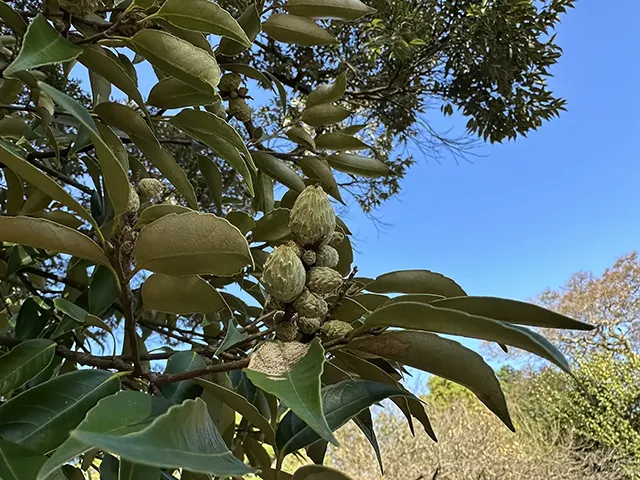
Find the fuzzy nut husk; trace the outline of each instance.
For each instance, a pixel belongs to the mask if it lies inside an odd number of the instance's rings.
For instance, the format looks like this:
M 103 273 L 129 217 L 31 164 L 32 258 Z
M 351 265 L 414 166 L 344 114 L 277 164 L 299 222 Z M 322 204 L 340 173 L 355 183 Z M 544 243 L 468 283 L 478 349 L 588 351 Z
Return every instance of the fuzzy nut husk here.
M 284 342 L 290 342 L 295 341 L 298 335 L 298 328 L 295 323 L 291 322 L 283 322 L 276 325 L 276 338 Z
M 334 231 L 329 242 L 329 245 L 334 248 L 336 248 L 344 241 L 345 237 L 343 233 L 338 231 Z
M 251 120 L 253 112 L 252 108 L 248 105 L 244 99 L 238 97 L 229 101 L 229 113 L 234 117 L 241 122 L 246 122 Z
M 316 254 L 316 261 L 315 265 L 318 267 L 324 267 L 333 268 L 337 266 L 339 262 L 339 255 L 336 249 L 328 245 L 319 248 Z
M 286 245 L 293 249 L 296 254 L 299 258 L 302 258 L 305 251 L 301 246 L 291 239 L 290 241 L 286 243 Z
M 308 335 L 314 334 L 319 331 L 323 321 L 321 318 L 317 318 L 299 317 L 297 323 L 298 327 L 298 331 L 303 334 L 310 334 Z
M 332 320 L 323 324 L 320 330 L 320 335 L 327 340 L 332 340 L 342 338 L 354 329 L 349 323 L 343 321 L 337 320 Z
M 316 262 L 317 257 L 316 256 L 316 252 L 312 250 L 306 250 L 303 255 L 302 258 L 303 263 L 308 266 L 313 266 Z
M 218 87 L 220 91 L 229 93 L 235 91 L 239 88 L 242 81 L 242 78 L 240 74 L 233 72 L 234 73 L 229 73 L 222 76 Z
M 323 295 L 332 293 L 342 285 L 343 281 L 342 275 L 338 272 L 328 267 L 312 267 L 307 274 L 307 287 L 311 292 Z
M 289 224 L 294 238 L 299 244 L 305 247 L 312 247 L 326 244 L 330 240 L 331 236 L 335 229 L 336 225 L 335 213 L 327 195 L 321 187 L 313 185 L 306 188 L 297 198 L 291 211 Z
M 61 8 L 74 15 L 81 16 L 85 16 L 89 14 L 94 12 L 100 5 L 100 0 L 58 0 L 58 3 Z
M 285 245 L 276 248 L 269 256 L 265 262 L 262 276 L 262 280 L 269 294 L 281 302 L 288 303 L 292 301 L 301 294 L 304 289 L 306 278 L 306 274 L 304 266 L 293 250 Z
M 300 317 L 316 318 L 323 317 L 328 313 L 328 304 L 324 299 L 306 289 L 305 289 L 294 302 L 294 306 Z
M 153 199 L 157 197 L 163 193 L 164 189 L 164 184 L 160 181 L 154 178 L 142 178 L 138 184 L 138 192 L 140 196 L 144 199 Z
M 284 309 L 284 303 L 270 295 L 269 295 L 266 300 L 264 307 L 265 312 L 278 311 L 280 311 Z
M 130 213 L 134 213 L 139 211 L 141 205 L 139 197 L 134 187 L 130 185 L 129 192 L 129 197 L 126 212 Z

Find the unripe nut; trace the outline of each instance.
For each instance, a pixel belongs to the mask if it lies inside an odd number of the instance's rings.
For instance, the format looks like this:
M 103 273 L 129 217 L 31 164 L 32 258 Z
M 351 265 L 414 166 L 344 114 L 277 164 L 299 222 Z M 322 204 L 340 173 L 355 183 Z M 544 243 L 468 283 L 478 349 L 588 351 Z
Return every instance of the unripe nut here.
M 286 243 L 286 245 L 293 249 L 296 254 L 299 258 L 303 258 L 302 257 L 305 252 L 305 250 L 298 244 L 294 241 L 292 240 Z
M 332 320 L 323 324 L 320 331 L 321 336 L 327 340 L 333 340 L 342 338 L 353 330 L 353 327 L 348 323 L 343 321 L 337 320 Z
M 322 298 L 306 289 L 305 289 L 294 302 L 294 306 L 300 317 L 317 318 L 323 318 L 328 312 L 328 306 L 326 301 Z
M 336 248 L 344 241 L 345 237 L 343 233 L 338 231 L 334 231 L 329 242 L 329 246 Z
M 299 317 L 297 323 L 298 327 L 298 331 L 303 334 L 310 334 L 308 335 L 315 334 L 320 329 L 323 320 L 321 318 L 317 318 Z
M 336 249 L 331 246 L 327 245 L 319 248 L 316 254 L 316 261 L 315 265 L 318 267 L 326 267 L 333 268 L 337 266 L 339 262 L 339 255 Z
M 276 338 L 284 342 L 290 342 L 296 340 L 298 333 L 298 329 L 293 322 L 283 322 L 276 325 Z
M 276 248 L 269 256 L 265 262 L 262 277 L 262 281 L 269 294 L 281 302 L 288 303 L 292 301 L 301 294 L 304 289 L 306 278 L 306 274 L 305 269 L 301 261 L 293 250 L 285 245 Z
M 140 207 L 140 200 L 138 195 L 135 189 L 130 184 L 128 203 L 127 207 L 126 212 L 130 213 L 134 213 L 139 211 Z
M 308 250 L 303 253 L 302 259 L 303 263 L 308 266 L 313 266 L 316 262 L 316 252 L 312 250 Z
M 340 273 L 328 267 L 312 267 L 307 274 L 307 287 L 311 292 L 323 295 L 332 293 L 342 285 L 343 279 Z
M 242 79 L 241 75 L 237 73 L 233 72 L 234 73 L 229 73 L 222 76 L 219 83 L 218 87 L 220 91 L 229 93 L 237 90 L 240 86 Z
M 229 113 L 234 117 L 241 122 L 246 122 L 251 120 L 253 111 L 251 107 L 246 103 L 244 99 L 240 98 L 236 98 L 229 101 Z
M 335 213 L 327 196 L 322 187 L 313 185 L 306 188 L 297 198 L 291 211 L 289 224 L 294 238 L 300 245 L 307 247 L 312 247 L 326 244 L 330 239 L 336 225 Z
M 138 192 L 140 196 L 144 199 L 152 199 L 157 197 L 163 193 L 164 189 L 164 184 L 160 181 L 154 178 L 145 178 L 140 180 L 138 184 Z

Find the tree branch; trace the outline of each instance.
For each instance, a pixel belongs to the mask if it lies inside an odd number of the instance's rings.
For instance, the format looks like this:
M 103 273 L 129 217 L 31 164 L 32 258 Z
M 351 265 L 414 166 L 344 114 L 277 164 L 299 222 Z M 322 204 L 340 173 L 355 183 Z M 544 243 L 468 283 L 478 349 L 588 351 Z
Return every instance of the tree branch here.
M 198 377 L 207 375 L 213 373 L 219 373 L 246 368 L 249 364 L 249 358 L 236 361 L 223 363 L 212 365 L 196 370 L 180 373 L 173 374 L 159 375 L 155 378 L 155 383 L 160 387 L 169 383 L 173 383 Z
M 77 290 L 83 291 L 88 287 L 85 285 L 72 279 L 64 277 L 48 272 L 39 269 L 34 267 L 24 267 L 22 271 L 42 277 L 48 279 L 57 283 L 61 283 L 74 288 Z

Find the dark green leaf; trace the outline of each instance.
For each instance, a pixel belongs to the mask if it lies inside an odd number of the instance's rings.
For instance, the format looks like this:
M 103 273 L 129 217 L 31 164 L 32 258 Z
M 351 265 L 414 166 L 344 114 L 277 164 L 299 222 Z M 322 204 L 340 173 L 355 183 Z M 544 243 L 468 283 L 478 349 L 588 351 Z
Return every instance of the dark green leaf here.
M 237 323 L 233 317 L 229 321 L 227 327 L 225 336 L 219 347 L 216 350 L 215 354 L 217 355 L 223 352 L 240 343 L 246 339 L 248 335 L 244 332 L 239 331 Z
M 313 156 L 304 156 L 297 161 L 298 165 L 311 180 L 319 181 L 326 192 L 340 202 L 344 204 L 335 178 L 326 160 Z
M 51 362 L 55 353 L 56 344 L 46 339 L 32 339 L 24 342 L 16 346 L 8 353 L 2 356 L 0 363 L 0 397 L 4 396 L 11 391 L 21 387 L 28 381 L 39 374 L 47 368 Z
M 289 221 L 290 209 L 278 208 L 265 215 L 257 221 L 252 232 L 252 240 L 256 242 L 275 242 L 279 243 L 289 238 L 291 233 L 289 226 Z
M 352 480 L 350 477 L 343 473 L 330 467 L 318 465 L 306 465 L 296 470 L 291 480 Z
M 352 419 L 354 422 L 365 436 L 371 445 L 377 458 L 381 474 L 384 475 L 384 469 L 380 449 L 374 428 L 370 409 L 365 409 Z
M 152 205 L 143 210 L 138 220 L 138 225 L 144 225 L 149 224 L 165 216 L 173 213 L 178 214 L 191 212 L 195 212 L 189 208 L 178 205 L 166 204 L 155 204 L 157 205 Z
M 99 264 L 93 272 L 89 288 L 89 312 L 94 315 L 99 316 L 103 315 L 113 304 L 116 300 L 118 295 L 118 286 L 116 278 L 111 270 Z
M 440 295 L 447 297 L 453 297 L 466 296 L 466 294 L 458 284 L 452 280 L 440 274 L 426 270 L 404 270 L 387 273 L 376 278 L 374 282 L 367 284 L 366 289 L 371 292 L 378 293 L 424 293 Z
M 181 373 L 200 369 L 206 366 L 204 359 L 195 352 L 185 352 L 177 352 L 169 358 L 164 373 L 169 374 Z M 184 400 L 197 397 L 201 391 L 201 387 L 191 380 L 185 380 L 180 382 L 170 383 L 166 385 L 162 388 L 162 392 L 165 397 L 171 400 L 176 404 L 181 404 Z
M 15 337 L 19 339 L 33 339 L 39 336 L 53 313 L 51 311 L 40 307 L 34 297 L 25 299 L 21 306 L 16 319 L 15 333 Z
M 0 477 L 3 480 L 33 480 L 46 459 L 46 457 L 23 446 L 0 438 Z M 56 476 L 53 480 L 59 480 L 60 476 Z
M 6 25 L 19 35 L 23 35 L 27 30 L 28 25 L 23 18 L 4 1 L 0 1 L 0 16 Z
M 254 3 L 251 3 L 244 11 L 237 20 L 238 23 L 244 31 L 248 39 L 253 42 L 261 30 L 261 23 L 260 16 Z M 248 48 L 246 44 L 239 43 L 233 40 L 227 38 L 223 38 L 220 43 L 218 50 L 219 53 L 226 56 L 235 56 L 242 52 Z
M 161 477 L 161 469 L 157 467 L 141 465 L 124 460 L 121 460 L 119 466 L 119 473 L 118 480 L 159 480 Z

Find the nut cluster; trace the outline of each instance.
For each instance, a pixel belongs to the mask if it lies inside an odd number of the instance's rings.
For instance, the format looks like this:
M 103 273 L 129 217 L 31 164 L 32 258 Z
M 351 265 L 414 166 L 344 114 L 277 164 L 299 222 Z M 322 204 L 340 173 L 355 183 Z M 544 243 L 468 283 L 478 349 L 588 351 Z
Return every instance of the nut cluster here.
M 329 306 L 326 299 L 337 292 L 343 285 L 342 275 L 335 269 L 339 262 L 339 254 L 335 247 L 344 240 L 344 235 L 336 229 L 335 213 L 327 196 L 322 187 L 313 185 L 306 188 L 298 197 L 291 211 L 289 223 L 293 239 L 286 244 L 276 247 L 266 260 L 262 275 L 262 282 L 270 295 L 265 307 L 266 311 L 278 310 L 274 316 L 276 327 L 276 338 L 285 342 L 297 341 L 304 336 L 319 335 L 329 340 L 342 337 L 352 329 L 350 324 L 329 318 Z
M 242 122 L 246 122 L 252 119 L 252 110 L 245 100 L 248 94 L 248 89 L 240 86 L 243 79 L 240 74 L 233 72 L 222 76 L 218 87 L 222 98 L 229 101 L 229 107 L 228 111 L 231 116 Z

